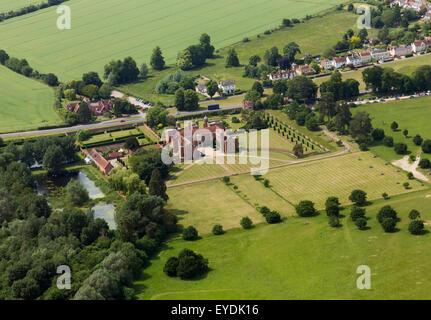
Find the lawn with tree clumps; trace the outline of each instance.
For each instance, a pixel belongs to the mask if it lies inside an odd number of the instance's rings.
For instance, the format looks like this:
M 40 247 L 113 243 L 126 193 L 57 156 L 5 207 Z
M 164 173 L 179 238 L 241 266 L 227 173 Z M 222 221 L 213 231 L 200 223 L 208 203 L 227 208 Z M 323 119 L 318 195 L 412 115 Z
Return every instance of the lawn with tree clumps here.
M 431 216 L 428 209 L 431 204 L 430 192 L 428 190 L 393 197 L 389 200 L 379 200 L 366 207 L 367 228 L 361 231 L 350 217 L 351 206 L 341 210 L 340 227 L 332 228 L 328 224 L 326 214 L 322 212 L 317 216 L 288 218 L 282 223 L 271 225 L 257 225 L 248 230 L 239 229 L 228 231 L 222 236 L 208 235 L 197 241 L 176 240 L 168 242 L 169 250 L 162 251 L 143 272 L 140 280 L 134 283 L 140 299 L 392 299 L 429 299 L 431 278 L 427 270 L 427 262 L 431 257 L 429 234 L 415 235 L 411 234 L 411 221 L 430 220 Z M 185 248 L 192 250 L 207 259 L 210 270 L 197 281 L 184 281 L 177 277 L 170 278 L 163 271 L 166 261 L 171 257 L 176 256 Z M 386 205 L 390 205 L 397 213 L 398 220 L 395 232 L 385 232 L 377 219 L 378 212 Z M 356 286 L 357 275 L 356 270 L 359 265 L 368 265 L 372 272 L 372 290 L 358 290 Z M 409 217 L 412 209 L 420 211 L 420 217 L 413 220 Z

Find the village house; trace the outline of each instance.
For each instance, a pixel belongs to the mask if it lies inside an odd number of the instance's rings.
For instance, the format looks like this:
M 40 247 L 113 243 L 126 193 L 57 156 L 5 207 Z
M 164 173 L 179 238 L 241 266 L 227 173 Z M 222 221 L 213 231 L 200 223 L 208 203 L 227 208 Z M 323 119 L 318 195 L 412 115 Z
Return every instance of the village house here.
M 376 49 L 371 51 L 371 57 L 376 60 L 383 61 L 387 60 L 392 58 L 391 53 L 385 49 Z
M 371 54 L 369 50 L 367 50 L 360 53 L 360 54 L 363 65 L 364 64 L 371 62 L 372 58 L 371 59 Z
M 346 65 L 355 66 L 361 65 L 362 63 L 362 59 L 360 55 L 358 54 L 354 54 L 347 56 L 346 61 Z
M 307 64 L 305 65 L 296 66 L 296 67 L 295 71 L 297 75 L 310 75 L 315 73 L 314 69 L 309 65 Z
M 390 52 L 393 57 L 398 56 L 405 56 L 412 53 L 412 48 L 409 44 L 408 46 L 402 46 L 398 47 L 392 46 L 390 48 Z
M 180 155 L 181 159 L 183 160 L 185 156 L 185 149 L 191 147 L 192 154 L 195 154 L 200 143 L 205 142 L 205 134 L 209 131 L 211 132 L 212 140 L 211 145 L 214 145 L 214 141 L 217 137 L 218 130 L 224 131 L 222 120 L 220 120 L 208 123 L 208 117 L 204 116 L 203 128 L 199 128 L 199 122 L 196 120 L 192 126 L 190 121 L 188 123 L 190 132 L 192 137 L 192 141 L 190 141 L 190 137 L 186 136 L 184 129 L 182 129 L 179 121 L 176 122 L 176 129 L 167 129 L 166 134 L 166 142 L 170 144 L 174 150 L 174 154 Z M 237 137 L 232 135 L 227 135 L 225 131 L 222 137 L 223 141 L 223 149 L 224 153 L 234 153 L 239 151 L 239 141 Z M 171 130 L 175 131 L 179 133 L 179 141 L 171 135 Z M 231 145 L 234 148 L 231 150 Z
M 94 116 L 101 116 L 107 112 L 108 112 L 113 109 L 113 104 L 111 100 L 98 100 L 100 101 L 87 103 L 91 113 Z M 71 112 L 77 113 L 79 109 L 79 103 L 71 103 L 66 106 L 67 110 Z
M 236 86 L 234 82 L 230 81 L 221 81 L 218 83 L 218 87 L 222 90 L 222 92 L 227 94 L 234 93 L 236 89 Z
M 333 67 L 337 69 L 342 67 L 346 65 L 347 60 L 346 57 L 335 57 L 332 61 L 332 63 Z
M 288 70 L 286 71 L 282 71 L 275 73 L 271 73 L 268 75 L 269 79 L 273 81 L 277 81 L 283 79 L 287 79 L 285 80 L 292 79 L 294 76 L 295 78 L 296 73 L 293 71 Z
M 109 173 L 113 168 L 112 164 L 103 157 L 95 148 L 85 150 L 81 149 L 81 151 L 86 157 L 86 159 L 93 161 L 98 168 L 102 172 L 103 172 L 107 177 Z
M 333 68 L 332 61 L 327 59 L 323 59 L 322 61 L 321 59 L 320 65 L 322 69 L 327 70 L 332 70 Z
M 431 38 L 429 37 L 428 37 L 423 40 L 415 40 L 411 45 L 412 51 L 415 53 L 419 52 L 424 51 L 428 48 L 431 47 Z
M 196 88 L 196 92 L 203 94 L 206 94 L 207 93 L 207 89 L 206 85 L 200 84 L 201 85 L 197 85 Z
M 252 100 L 243 100 L 243 104 L 242 108 L 245 110 L 250 109 L 254 109 L 254 104 Z

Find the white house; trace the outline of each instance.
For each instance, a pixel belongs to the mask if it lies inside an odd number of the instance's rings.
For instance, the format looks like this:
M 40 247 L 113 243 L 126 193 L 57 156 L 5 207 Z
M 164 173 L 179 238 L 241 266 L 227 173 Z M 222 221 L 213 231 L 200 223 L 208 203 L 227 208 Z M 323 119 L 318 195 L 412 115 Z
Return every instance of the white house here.
M 431 47 L 431 38 L 429 37 L 428 37 L 423 40 L 416 40 L 411 44 L 412 50 L 415 53 L 423 51 L 430 47 Z
M 356 66 L 362 64 L 362 60 L 361 56 L 357 54 L 352 54 L 354 55 L 347 56 L 346 60 L 346 64 Z
M 334 68 L 340 68 L 346 65 L 347 60 L 346 57 L 336 57 L 332 60 L 332 64 Z
M 230 81 L 222 81 L 218 83 L 218 87 L 222 90 L 223 93 L 234 93 L 236 89 L 236 86 L 234 82 Z

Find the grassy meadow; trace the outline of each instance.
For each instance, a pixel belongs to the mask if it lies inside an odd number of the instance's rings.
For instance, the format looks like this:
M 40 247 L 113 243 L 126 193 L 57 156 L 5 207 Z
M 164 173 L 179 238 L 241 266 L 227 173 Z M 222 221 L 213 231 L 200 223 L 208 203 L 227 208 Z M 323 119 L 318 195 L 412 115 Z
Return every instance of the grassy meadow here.
M 151 261 L 151 265 L 143 271 L 141 278 L 134 283 L 140 299 L 431 299 L 431 276 L 428 271 L 428 262 L 431 257 L 430 233 L 420 236 L 413 236 L 407 231 L 409 211 L 414 208 L 421 212 L 422 219 L 429 223 L 431 219 L 431 190 L 427 190 L 398 196 L 386 201 L 379 200 L 366 207 L 369 230 L 359 231 L 349 217 L 349 208 L 342 211 L 341 228 L 330 228 L 325 212 L 311 218 L 288 217 L 284 222 L 274 225 L 261 224 L 250 230 L 233 229 L 220 236 L 207 235 L 194 243 L 176 239 L 165 244 L 165 248 Z M 184 248 L 192 249 L 207 258 L 211 269 L 208 274 L 199 280 L 183 281 L 177 278 L 170 278 L 163 273 L 163 266 L 169 257 L 177 255 Z M 396 209 L 401 220 L 398 224 L 399 231 L 394 233 L 384 233 L 376 218 L 377 211 L 385 204 L 389 204 Z M 371 270 L 371 290 L 357 290 L 356 281 L 359 276 L 356 272 L 359 265 L 368 265 Z
M 32 79 L 27 78 L 14 72 L 3 66 L 0 66 L 0 89 L 2 93 L 0 96 L 0 133 L 11 132 L 23 130 L 36 129 L 41 126 L 56 125 L 62 122 L 53 109 L 54 97 L 54 91 L 46 85 Z
M 417 134 L 421 135 L 423 139 L 431 139 L 431 129 L 429 117 L 431 113 L 431 97 L 427 96 L 423 97 L 382 103 L 366 104 L 353 109 L 353 113 L 360 111 L 365 111 L 369 113 L 372 120 L 373 127 L 384 129 L 386 135 L 394 137 L 394 143 L 406 143 L 410 152 L 415 155 L 420 151 L 420 147 L 413 144 L 413 137 Z M 394 149 L 383 145 L 371 147 L 371 151 L 381 157 L 388 161 L 401 159 L 403 156 L 395 153 Z M 392 121 L 396 121 L 399 125 L 398 130 L 394 132 L 390 128 Z M 402 133 L 404 129 L 410 130 L 407 139 Z

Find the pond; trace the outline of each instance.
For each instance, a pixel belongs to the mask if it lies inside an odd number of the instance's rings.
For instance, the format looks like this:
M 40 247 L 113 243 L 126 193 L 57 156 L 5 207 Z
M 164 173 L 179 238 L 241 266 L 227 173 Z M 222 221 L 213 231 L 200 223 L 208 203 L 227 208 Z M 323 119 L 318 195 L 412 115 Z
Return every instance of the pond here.
M 102 218 L 103 219 L 108 223 L 109 227 L 112 231 L 116 229 L 116 225 L 114 217 L 115 207 L 111 204 L 101 203 L 96 205 L 91 209 L 94 211 L 94 219 L 98 218 Z
M 46 175 L 39 175 L 36 177 L 37 187 L 37 191 L 39 195 L 48 195 L 55 196 L 59 191 L 61 187 L 65 187 L 71 179 L 76 179 L 85 187 L 88 192 L 91 199 L 96 199 L 103 198 L 104 196 L 103 192 L 95 185 L 94 181 L 90 180 L 84 172 L 80 171 L 78 172 L 68 172 L 60 176 L 54 177 L 50 177 Z

